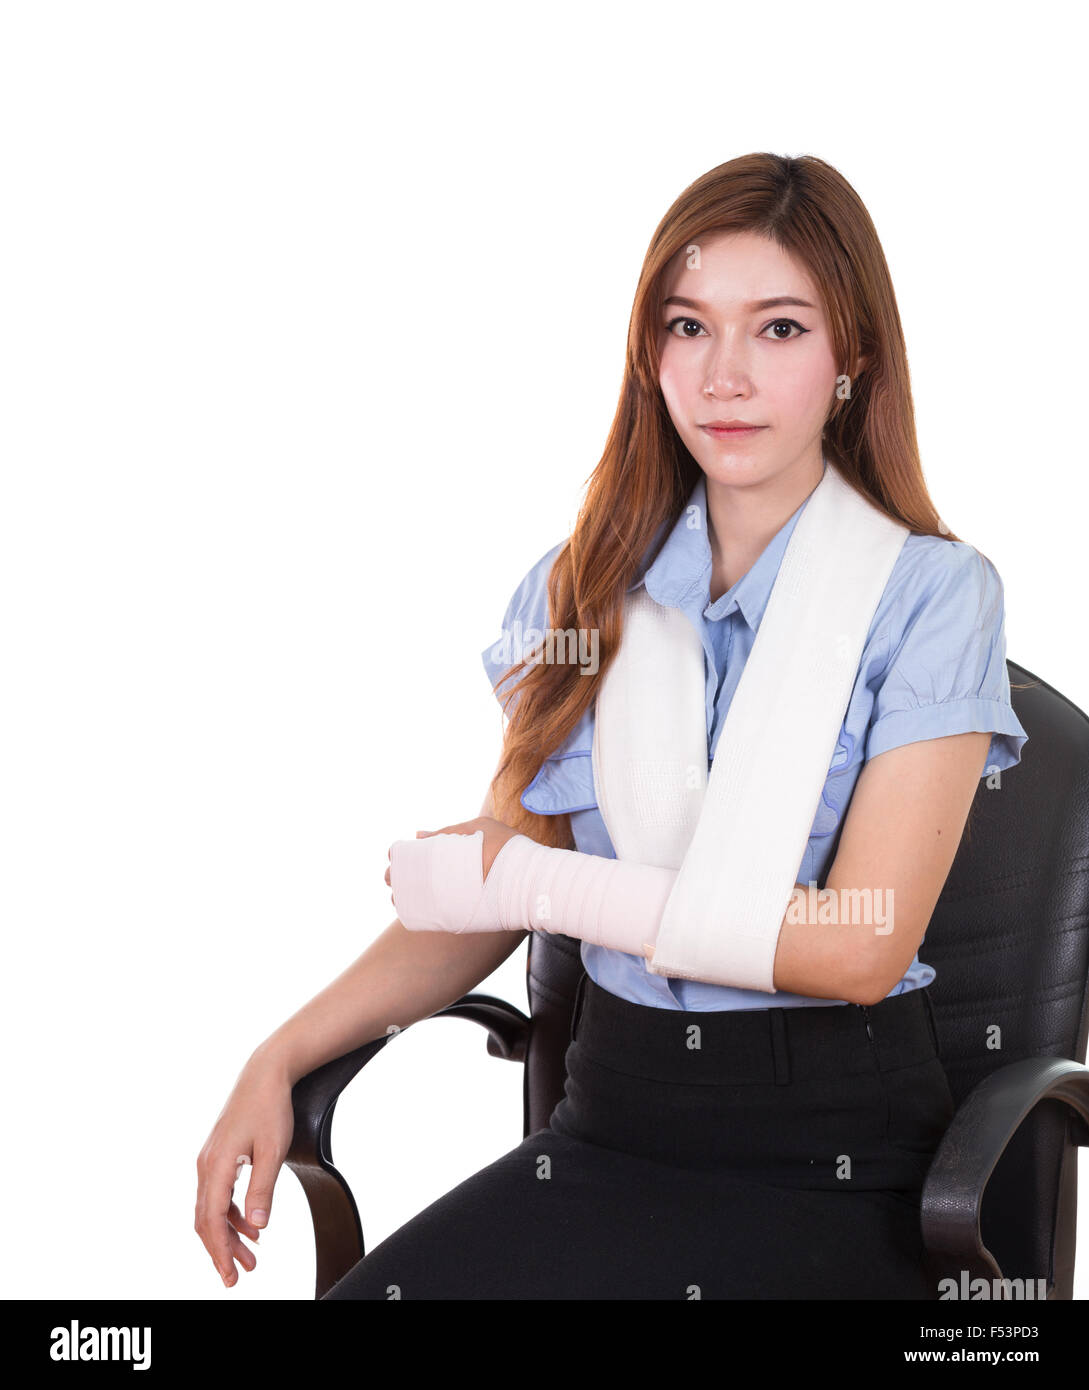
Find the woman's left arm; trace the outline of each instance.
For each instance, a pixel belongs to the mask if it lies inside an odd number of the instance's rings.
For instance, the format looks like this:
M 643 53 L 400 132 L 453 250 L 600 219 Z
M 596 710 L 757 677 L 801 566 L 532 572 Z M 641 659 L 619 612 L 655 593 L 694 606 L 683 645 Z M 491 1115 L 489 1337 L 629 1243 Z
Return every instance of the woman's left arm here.
M 851 915 L 851 904 L 882 891 L 884 921 L 857 922 L 819 923 L 820 909 L 811 914 L 788 913 L 779 935 L 774 964 L 774 986 L 793 993 L 873 1004 L 882 1000 L 906 972 L 922 940 L 953 863 L 984 766 L 991 739 L 990 732 L 971 732 L 903 744 L 871 758 L 863 767 L 852 794 L 837 851 L 822 892 L 840 920 Z

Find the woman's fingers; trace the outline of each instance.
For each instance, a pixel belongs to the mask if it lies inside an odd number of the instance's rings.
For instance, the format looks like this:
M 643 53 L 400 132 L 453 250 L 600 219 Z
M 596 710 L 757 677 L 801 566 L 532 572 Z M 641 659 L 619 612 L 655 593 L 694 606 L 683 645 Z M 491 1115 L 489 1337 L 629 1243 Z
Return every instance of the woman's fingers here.
M 228 1213 L 228 1220 L 231 1226 L 255 1242 L 259 1240 L 260 1232 L 258 1228 L 246 1219 L 236 1202 L 232 1201 Z
M 271 1210 L 274 1186 L 283 1161 L 282 1155 L 262 1148 L 260 1141 L 255 1149 L 253 1167 L 245 1203 L 246 1219 L 253 1227 L 262 1228 L 267 1226 Z M 284 1153 L 288 1146 L 285 1142 Z
M 253 1251 L 243 1243 L 238 1234 L 232 1229 L 229 1236 L 231 1244 L 233 1257 L 238 1260 L 248 1271 L 252 1271 L 256 1264 L 256 1257 Z
M 231 1287 L 237 1278 L 231 1241 L 233 1234 L 227 1219 L 231 1203 L 237 1159 L 223 1156 L 208 1160 L 202 1152 L 198 1162 L 198 1191 L 194 1227 L 225 1284 Z

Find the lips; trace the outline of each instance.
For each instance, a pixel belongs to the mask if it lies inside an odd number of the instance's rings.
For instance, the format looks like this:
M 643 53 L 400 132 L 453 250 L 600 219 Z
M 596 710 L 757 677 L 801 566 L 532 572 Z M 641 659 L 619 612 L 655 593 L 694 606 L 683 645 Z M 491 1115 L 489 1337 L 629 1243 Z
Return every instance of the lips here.
M 741 426 L 731 425 L 727 426 L 705 425 L 700 427 L 718 438 L 750 436 L 758 432 L 765 426 Z

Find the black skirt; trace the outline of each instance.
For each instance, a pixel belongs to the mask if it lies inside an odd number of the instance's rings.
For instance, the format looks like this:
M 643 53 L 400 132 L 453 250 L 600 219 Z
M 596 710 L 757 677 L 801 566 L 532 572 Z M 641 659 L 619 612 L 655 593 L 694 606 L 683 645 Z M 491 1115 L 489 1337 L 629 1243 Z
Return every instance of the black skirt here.
M 736 1011 L 676 1011 L 626 1002 L 583 976 L 575 1002 L 564 1095 L 544 1128 L 451 1190 L 375 1247 L 324 1296 L 328 1299 L 937 1299 L 937 1288 L 924 1270 L 918 1198 L 932 1155 L 955 1111 L 924 986 L 865 1008 L 852 1004 Z

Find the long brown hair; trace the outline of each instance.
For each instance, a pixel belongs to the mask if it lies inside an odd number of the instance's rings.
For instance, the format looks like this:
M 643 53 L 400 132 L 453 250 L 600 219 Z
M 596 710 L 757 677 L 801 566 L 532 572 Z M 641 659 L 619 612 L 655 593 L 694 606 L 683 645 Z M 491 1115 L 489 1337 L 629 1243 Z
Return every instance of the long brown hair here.
M 598 632 L 598 670 L 589 677 L 573 661 L 533 661 L 532 654 L 507 668 L 497 686 L 523 667 L 526 673 L 502 696 L 509 720 L 492 789 L 496 816 L 539 842 L 572 849 L 569 815 L 543 816 L 527 811 L 519 798 L 544 761 L 565 741 L 595 697 L 596 690 L 620 643 L 625 592 L 665 540 L 702 472 L 671 423 L 660 386 L 658 350 L 664 279 L 678 251 L 720 233 L 753 232 L 770 238 L 808 270 L 822 297 L 836 359 L 849 382 L 849 394 L 837 397 L 824 429 L 823 450 L 852 485 L 913 533 L 960 539 L 942 523 L 927 492 L 919 457 L 904 337 L 889 271 L 875 228 L 861 199 L 840 173 L 819 158 L 752 153 L 715 167 L 687 187 L 670 207 L 651 238 L 634 297 L 619 404 L 600 461 L 592 472 L 572 533 L 556 556 L 547 585 L 550 629 Z

